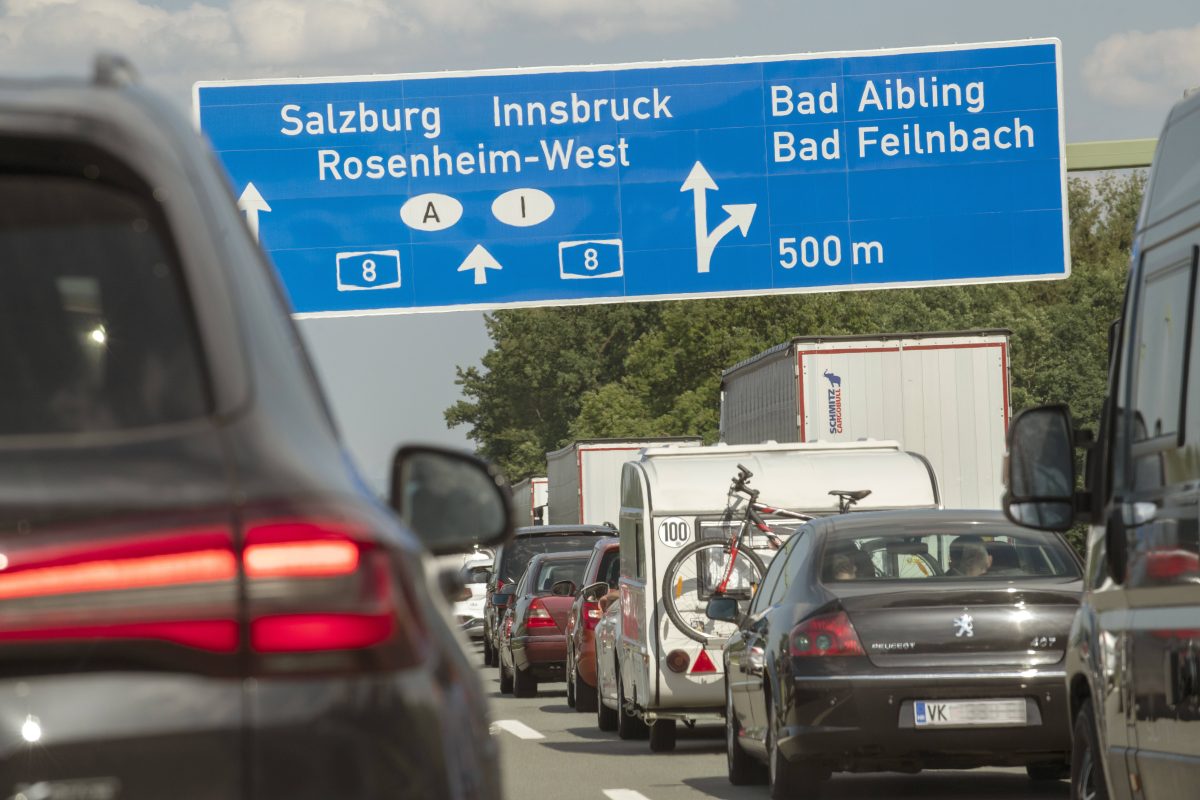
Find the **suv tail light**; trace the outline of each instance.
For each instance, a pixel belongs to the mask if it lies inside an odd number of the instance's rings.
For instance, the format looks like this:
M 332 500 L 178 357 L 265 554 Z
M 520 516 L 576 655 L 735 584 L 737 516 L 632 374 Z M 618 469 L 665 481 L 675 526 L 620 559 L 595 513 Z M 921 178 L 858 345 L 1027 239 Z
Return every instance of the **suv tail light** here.
M 8 547 L 0 563 L 0 643 L 43 645 L 83 640 L 131 645 L 147 658 L 155 658 L 154 643 L 167 643 L 220 656 L 234 655 L 245 645 L 257 657 L 254 670 L 292 671 L 318 665 L 303 654 L 321 654 L 320 670 L 418 663 L 425 656 L 427 635 L 407 581 L 396 579 L 388 555 L 364 530 L 332 516 L 328 519 L 292 517 L 255 520 L 246 526 L 240 558 L 231 527 L 220 523 L 136 531 L 47 531 L 33 547 Z M 240 602 L 239 575 L 244 578 L 244 606 Z
M 36 543 L 24 548 L 17 542 L 7 542 L 0 581 L 0 642 L 49 644 L 82 640 L 129 640 L 166 642 L 212 653 L 231 654 L 238 650 L 239 630 L 236 617 L 238 561 L 232 549 L 232 536 L 224 525 L 196 525 L 139 532 L 113 532 L 100 539 L 81 536 L 79 531 L 47 532 Z
M 408 581 L 396 581 L 387 551 L 375 545 L 367 532 L 339 519 L 304 518 L 254 520 L 245 530 L 243 558 L 249 614 L 249 649 L 262 656 L 340 651 L 376 650 L 375 657 L 400 667 L 420 660 L 426 638 L 420 611 L 407 589 Z
M 847 614 L 843 610 L 837 612 L 816 616 L 802 622 L 793 629 L 789 637 L 789 649 L 791 657 L 861 656 L 866 654 Z
M 582 607 L 584 624 L 586 630 L 594 630 L 597 626 L 602 616 L 602 613 L 598 602 L 584 602 Z
M 537 628 L 552 628 L 557 626 L 549 611 L 545 607 L 540 599 L 534 599 L 531 604 L 528 611 L 525 623 L 526 629 Z

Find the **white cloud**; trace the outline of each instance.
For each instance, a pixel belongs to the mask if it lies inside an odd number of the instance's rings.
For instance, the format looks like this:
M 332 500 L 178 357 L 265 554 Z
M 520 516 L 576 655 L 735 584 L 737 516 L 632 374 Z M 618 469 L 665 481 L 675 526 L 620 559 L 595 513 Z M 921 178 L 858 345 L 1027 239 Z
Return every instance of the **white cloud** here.
M 625 34 L 658 34 L 712 25 L 732 14 L 734 0 L 408 0 L 402 4 L 393 0 L 197 0 L 190 5 L 164 7 L 153 0 L 0 0 L 0 73 L 80 72 L 97 48 L 126 54 L 153 83 L 174 87 L 197 78 L 246 77 L 347 72 L 388 72 L 418 69 L 432 56 L 442 66 L 449 66 L 446 56 L 502 38 L 506 32 L 535 30 L 564 40 L 601 41 Z
M 1163 108 L 1178 100 L 1185 89 L 1200 85 L 1200 24 L 1195 27 L 1166 29 L 1148 33 L 1133 31 L 1113 35 L 1097 44 L 1084 62 L 1083 73 L 1090 93 L 1100 99 L 1117 106 Z

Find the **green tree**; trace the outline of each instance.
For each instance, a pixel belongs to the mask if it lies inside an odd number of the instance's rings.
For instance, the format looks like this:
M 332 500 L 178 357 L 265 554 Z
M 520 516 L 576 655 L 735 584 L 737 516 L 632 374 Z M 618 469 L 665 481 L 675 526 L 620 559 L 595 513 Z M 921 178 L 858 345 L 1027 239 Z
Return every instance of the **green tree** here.
M 1072 274 L 1068 280 L 1030 283 L 673 302 L 662 304 L 500 312 L 488 319 L 494 347 L 484 358 L 483 369 L 459 370 L 465 397 L 446 413 L 449 424 L 469 424 L 482 453 L 499 461 L 514 479 L 543 470 L 545 452 L 575 438 L 697 434 L 712 442 L 718 437 L 720 374 L 731 365 L 795 336 L 996 328 L 1012 330 L 1012 403 L 1015 410 L 1044 402 L 1067 402 L 1078 420 L 1096 420 L 1104 394 L 1108 325 L 1119 313 L 1132 236 L 1145 179 L 1140 173 L 1069 182 Z
M 624 370 L 624 361 L 633 342 L 656 323 L 663 307 L 656 303 L 503 311 L 486 317 L 486 326 L 494 344 L 478 367 L 458 367 L 458 381 L 464 398 L 445 411 L 447 426 L 467 425 L 480 453 L 498 464 L 513 481 L 545 472 L 545 453 L 567 442 L 570 423 L 578 413 L 581 396 L 618 379 Z

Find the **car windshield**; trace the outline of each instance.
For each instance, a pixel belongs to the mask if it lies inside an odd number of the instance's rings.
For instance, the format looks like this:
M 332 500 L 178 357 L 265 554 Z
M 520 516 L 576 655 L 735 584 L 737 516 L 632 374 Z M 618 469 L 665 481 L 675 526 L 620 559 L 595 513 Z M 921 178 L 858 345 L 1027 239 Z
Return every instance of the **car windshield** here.
M 535 579 L 532 583 L 532 591 L 536 593 L 548 593 L 552 591 L 554 584 L 563 581 L 570 581 L 578 587 L 588 560 L 586 557 L 567 559 L 556 559 L 543 561 Z
M 590 550 L 604 534 L 598 533 L 580 533 L 563 535 L 541 535 L 519 536 L 510 544 L 504 546 L 500 559 L 500 566 L 496 573 L 502 580 L 511 581 L 519 579 L 535 555 L 546 553 L 560 553 L 586 550 Z
M 1045 578 L 1078 578 L 1079 570 L 1064 541 L 1055 534 L 1009 529 L 986 531 L 972 526 L 971 531 L 925 534 L 908 530 L 895 533 L 873 533 L 864 536 L 862 530 L 833 535 L 827 543 L 822 556 L 821 577 L 824 582 L 875 580 L 967 580 Z

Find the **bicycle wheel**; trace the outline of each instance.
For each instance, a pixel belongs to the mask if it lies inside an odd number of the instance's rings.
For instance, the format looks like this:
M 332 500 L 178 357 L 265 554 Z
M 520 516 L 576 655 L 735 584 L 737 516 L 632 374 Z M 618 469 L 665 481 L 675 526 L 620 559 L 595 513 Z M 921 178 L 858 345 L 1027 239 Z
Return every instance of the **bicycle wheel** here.
M 761 582 L 765 569 L 762 559 L 750 548 L 740 548 L 731 572 L 730 568 L 731 549 L 728 540 L 695 542 L 683 548 L 669 563 L 664 574 L 661 597 L 668 616 L 677 629 L 692 639 L 703 644 L 727 638 L 731 630 L 730 624 L 709 620 L 705 613 L 705 606 L 727 574 L 731 575 L 724 594 L 749 601 Z

